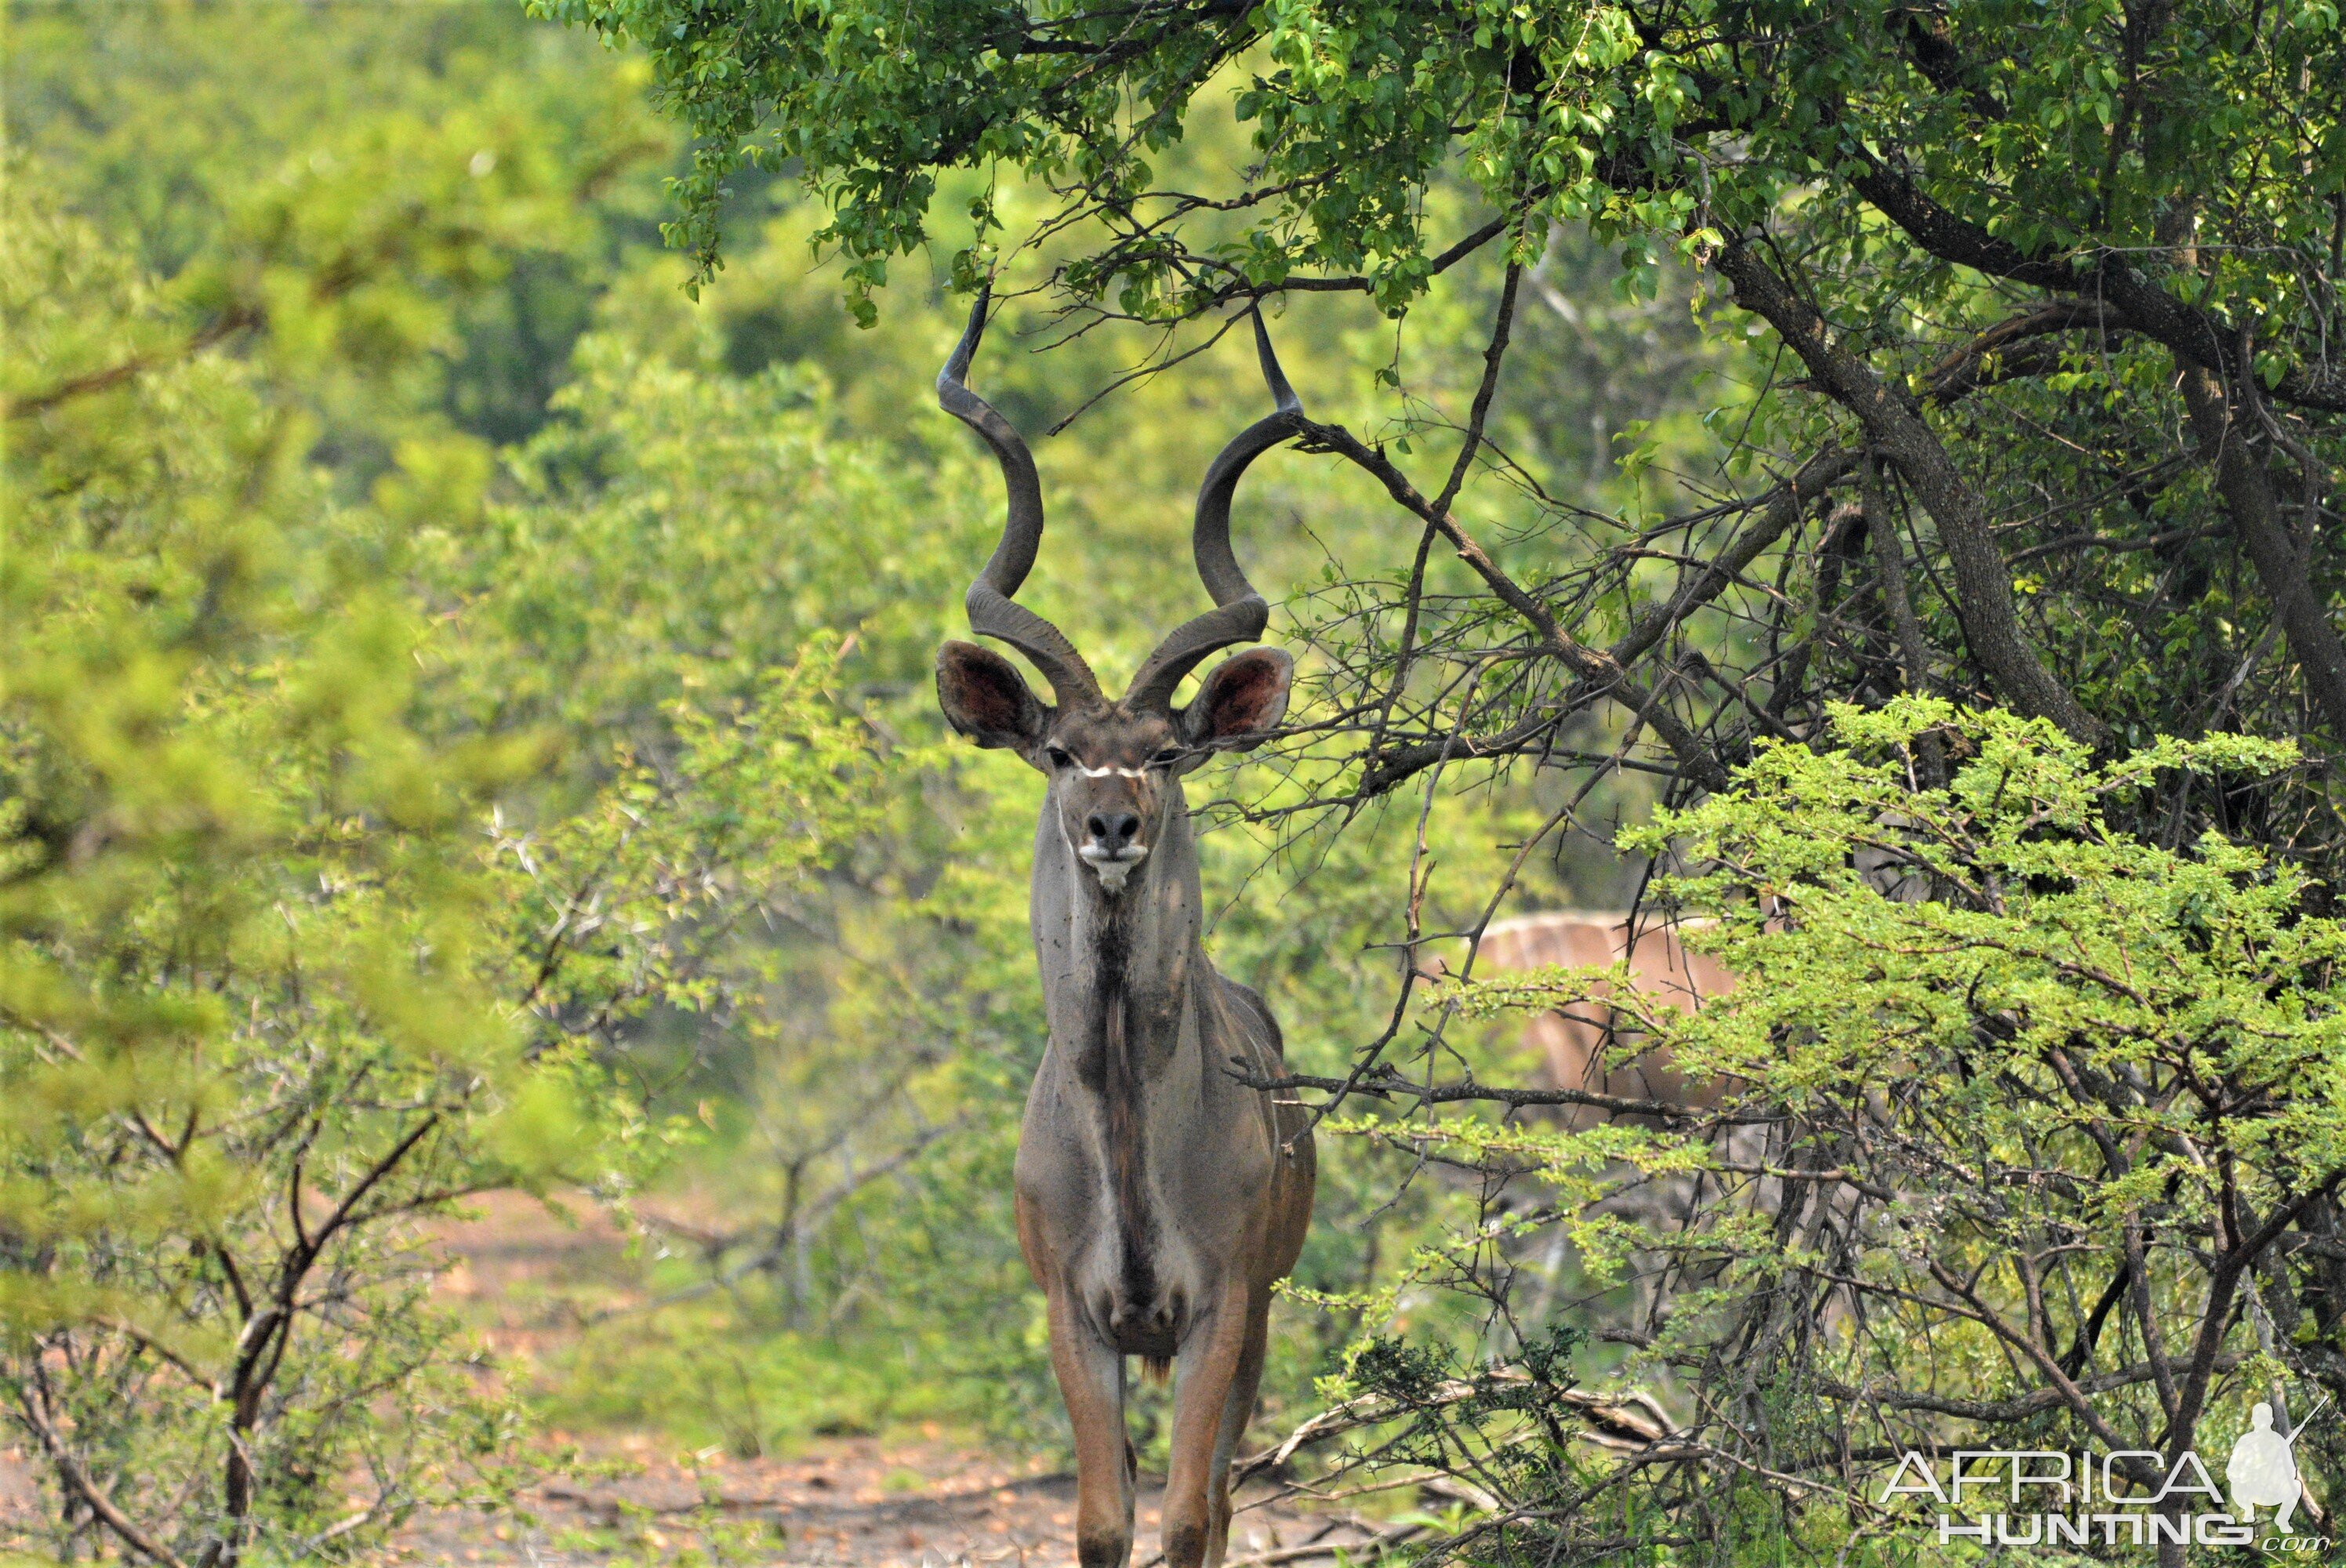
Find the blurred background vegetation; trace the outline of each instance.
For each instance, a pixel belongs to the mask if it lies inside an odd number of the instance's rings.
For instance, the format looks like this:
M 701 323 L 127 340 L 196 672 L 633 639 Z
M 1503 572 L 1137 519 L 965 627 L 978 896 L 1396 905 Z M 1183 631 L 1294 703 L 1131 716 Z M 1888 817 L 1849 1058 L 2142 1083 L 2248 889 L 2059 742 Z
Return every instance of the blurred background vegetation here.
M 243 1503 L 285 1548 L 358 1541 L 419 1499 L 495 1484 L 518 1406 L 569 1431 L 623 1425 L 753 1454 L 814 1434 L 934 1420 L 1034 1448 L 1063 1440 L 1007 1201 L 1015 1120 L 1044 1037 L 1024 921 L 1035 786 L 1015 759 L 945 745 L 927 671 L 998 524 L 997 478 L 928 390 L 962 311 L 913 260 L 876 329 L 855 327 L 790 180 L 737 179 L 728 269 L 695 300 L 657 230 L 685 140 L 648 107 L 642 63 L 496 0 L 393 5 L 12 5 L 5 62 L 6 541 L 0 742 L 7 1180 L 0 1203 L 12 1414 L 97 1434 L 92 1487 L 196 1484 L 235 1449 L 207 1390 L 233 1385 L 239 1419 L 309 1482 Z M 1300 1069 L 1329 1074 L 1385 1022 L 1413 873 L 1429 931 L 1466 927 L 1556 783 L 1486 781 L 1422 824 L 1414 799 L 1336 834 L 1219 818 L 1205 851 L 1217 962 L 1270 999 Z M 1682 280 L 1562 233 L 1531 279 L 1497 438 L 1553 497 L 1631 515 L 1668 503 L 1712 450 L 1700 412 L 1737 406 L 1741 351 L 1698 330 Z M 1264 401 L 1239 341 L 1103 400 L 1037 448 L 1054 521 L 1030 600 L 1113 670 L 1198 606 L 1186 565 L 1187 508 L 1206 460 Z M 1395 438 L 1472 394 L 1496 259 L 1447 274 L 1401 337 L 1365 300 L 1304 299 L 1273 322 L 1289 372 L 1315 411 Z M 479 1329 L 432 1293 L 435 1231 L 475 1193 L 516 1186 L 576 1216 L 608 1208 L 634 1244 L 621 1270 L 495 1305 L 565 1331 L 511 1342 L 500 1378 L 459 1372 Z M 1418 531 L 1354 476 L 1273 455 L 1240 498 L 1240 549 L 1285 637 L 1341 605 L 1343 582 L 1405 575 Z M 1441 1184 L 1396 1182 L 1398 1156 L 1348 1140 L 1328 1152 L 1302 1287 L 1358 1289 L 1433 1232 Z M 1098 332 L 1042 355 L 1049 322 L 1012 311 L 989 341 L 984 390 L 1031 433 L 1077 410 L 1150 345 Z M 1621 905 L 1637 872 L 1584 834 L 1528 866 L 1514 908 Z M 1282 1302 L 1263 1420 L 1291 1420 L 1356 1322 Z M 361 1419 L 371 1390 L 428 1374 L 446 1394 L 391 1436 Z M 1276 804 L 1290 783 L 1263 763 L 1203 775 L 1192 797 Z M 1617 773 L 1580 812 L 1593 825 L 1644 813 L 1644 787 Z M 1582 546 L 1526 506 L 1507 550 L 1565 558 Z M 1200 117 L 1176 159 L 1240 159 L 1243 137 Z M 193 1557 L 219 1528 L 199 1509 L 157 1546 Z M 1473 1065 L 1503 1076 L 1515 1047 L 1494 1028 Z M 1441 1337 L 1433 1297 L 1402 1300 L 1402 1320 Z M 333 1480 L 355 1465 L 375 1480 L 354 1507 Z

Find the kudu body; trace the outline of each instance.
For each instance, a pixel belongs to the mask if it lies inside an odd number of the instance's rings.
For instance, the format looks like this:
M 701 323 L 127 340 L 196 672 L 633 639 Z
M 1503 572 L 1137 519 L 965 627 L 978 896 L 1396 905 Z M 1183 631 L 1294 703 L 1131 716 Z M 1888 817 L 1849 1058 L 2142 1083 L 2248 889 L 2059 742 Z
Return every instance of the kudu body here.
M 1485 931 L 1478 949 L 1477 972 L 1514 972 L 1552 966 L 1595 969 L 1627 962 L 1630 982 L 1641 997 L 1681 1013 L 1692 1013 L 1705 998 L 1724 993 L 1735 981 L 1716 960 L 1684 945 L 1678 925 L 1658 918 L 1582 911 L 1550 911 L 1494 922 Z M 1704 1109 L 1719 1104 L 1721 1085 L 1681 1075 L 1666 1049 L 1658 1046 L 1623 1062 L 1610 1059 L 1617 1044 L 1612 1007 L 1602 986 L 1583 1001 L 1536 1014 L 1525 1028 L 1525 1038 L 1541 1051 L 1550 1078 L 1557 1087 Z M 1610 1112 L 1577 1105 L 1558 1113 L 1570 1126 L 1588 1125 L 1610 1118 Z
M 1229 1458 L 1252 1412 L 1263 1362 L 1271 1285 L 1294 1266 L 1309 1221 L 1316 1166 L 1303 1113 L 1238 1081 L 1234 1064 L 1259 1081 L 1282 1072 L 1280 1033 L 1260 997 L 1215 971 L 1203 950 L 1200 877 L 1180 778 L 1213 751 L 1252 746 L 1284 715 L 1292 661 L 1278 649 L 1250 648 L 1218 666 L 1185 708 L 1171 700 L 1181 681 L 1209 652 L 1260 636 L 1268 610 L 1238 568 L 1228 541 L 1230 496 L 1247 463 L 1293 433 L 1299 412 L 1256 317 L 1257 345 L 1280 411 L 1237 437 L 1215 461 L 1200 491 L 1193 542 L 1198 568 L 1218 607 L 1177 630 L 1149 657 L 1123 698 L 1112 701 L 1062 633 L 1010 599 L 1034 563 L 1043 514 L 1034 463 L 1015 429 L 964 385 L 988 308 L 984 293 L 938 383 L 941 404 L 984 436 L 999 459 L 1011 496 L 1004 538 L 966 598 L 972 628 L 1018 648 L 1051 682 L 1056 704 L 1044 705 L 1005 658 L 969 643 L 947 642 L 938 655 L 939 700 L 954 728 L 983 745 L 1014 749 L 1048 781 L 1035 850 L 1030 913 L 1050 1036 L 1026 1107 L 1014 1177 L 1020 1246 L 1047 1303 L 1052 1361 L 1075 1433 L 1078 1478 L 1077 1549 L 1082 1568 L 1121 1568 L 1131 1552 L 1136 1471 L 1123 1418 L 1127 1357 L 1175 1369 L 1175 1410 L 1162 1523 L 1168 1568 L 1214 1568 L 1227 1550 Z

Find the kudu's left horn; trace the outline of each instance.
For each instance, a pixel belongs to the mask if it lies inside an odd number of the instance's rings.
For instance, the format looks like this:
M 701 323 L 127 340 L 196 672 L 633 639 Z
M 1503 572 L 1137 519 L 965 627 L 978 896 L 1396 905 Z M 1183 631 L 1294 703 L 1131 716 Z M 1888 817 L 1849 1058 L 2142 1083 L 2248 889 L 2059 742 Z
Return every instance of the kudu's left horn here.
M 973 631 L 1007 644 L 1026 657 L 1046 676 L 1062 707 L 1099 698 L 1099 682 L 1082 657 L 1060 630 L 1012 598 L 1034 566 L 1044 526 L 1044 508 L 1035 462 L 1020 433 L 998 411 L 968 389 L 964 380 L 987 321 L 991 284 L 980 289 L 964 331 L 935 382 L 940 406 L 978 433 L 996 455 L 1007 490 L 1007 512 L 1001 541 L 965 595 L 965 609 Z
M 1193 527 L 1193 553 L 1198 575 L 1218 606 L 1170 633 L 1143 664 L 1125 697 L 1127 707 L 1169 709 L 1174 691 L 1195 666 L 1214 650 L 1259 637 L 1268 623 L 1268 606 L 1238 565 L 1230 543 L 1230 510 L 1236 485 L 1255 458 L 1302 430 L 1303 412 L 1279 363 L 1258 305 L 1252 309 L 1252 324 L 1261 372 L 1275 401 L 1275 412 L 1234 437 L 1210 464 L 1199 492 Z

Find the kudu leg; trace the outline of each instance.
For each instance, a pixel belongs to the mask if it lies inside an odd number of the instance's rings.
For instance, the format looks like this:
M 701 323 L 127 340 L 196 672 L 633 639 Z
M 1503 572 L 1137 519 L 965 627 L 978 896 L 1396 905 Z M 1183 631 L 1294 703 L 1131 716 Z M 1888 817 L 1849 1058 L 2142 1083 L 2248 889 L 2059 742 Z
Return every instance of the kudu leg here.
M 1250 1292 L 1245 1336 L 1217 1435 L 1209 1483 L 1209 1537 L 1205 1568 L 1218 1568 L 1226 1560 L 1232 1510 L 1229 1479 L 1229 1466 L 1254 1410 L 1266 1353 L 1269 1295 Z
M 1250 1315 L 1248 1293 L 1242 1284 L 1227 1291 L 1210 1318 L 1183 1343 L 1176 1360 L 1175 1410 L 1168 1478 L 1163 1504 L 1163 1547 L 1166 1568 L 1202 1568 L 1219 1555 L 1209 1552 L 1214 1537 L 1211 1498 L 1215 1482 L 1223 1476 L 1216 1462 L 1232 1394 L 1245 1355 Z
M 1082 1321 L 1063 1291 L 1050 1297 L 1048 1318 L 1052 1362 L 1073 1430 L 1077 1475 L 1076 1541 L 1079 1568 L 1126 1568 L 1133 1538 L 1135 1480 L 1124 1415 L 1125 1358 L 1098 1339 Z

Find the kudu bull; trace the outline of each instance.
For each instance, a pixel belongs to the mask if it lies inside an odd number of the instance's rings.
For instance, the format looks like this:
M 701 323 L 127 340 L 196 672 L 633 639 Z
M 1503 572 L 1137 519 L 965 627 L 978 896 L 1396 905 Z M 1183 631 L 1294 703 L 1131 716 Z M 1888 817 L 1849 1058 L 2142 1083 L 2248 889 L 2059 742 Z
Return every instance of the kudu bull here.
M 936 668 L 941 706 L 954 728 L 982 746 L 1013 749 L 1047 780 L 1034 858 L 1029 918 L 1045 993 L 1049 1040 L 1027 1103 L 1014 1176 L 1021 1249 L 1047 1301 L 1052 1361 L 1075 1433 L 1078 1477 L 1077 1551 L 1083 1568 L 1122 1568 L 1132 1546 L 1136 1461 L 1123 1424 L 1127 1357 L 1175 1369 L 1175 1409 L 1161 1538 L 1168 1568 L 1211 1568 L 1224 1557 L 1229 1523 L 1229 1464 L 1258 1395 L 1272 1283 L 1291 1269 L 1309 1226 L 1315 1151 L 1302 1111 L 1238 1082 L 1233 1062 L 1260 1082 L 1282 1074 L 1280 1033 L 1260 996 L 1214 970 L 1202 947 L 1199 871 L 1180 779 L 1213 751 L 1251 748 L 1284 716 L 1293 663 L 1284 652 L 1256 647 L 1219 665 L 1187 707 L 1175 706 L 1176 688 L 1209 653 L 1260 636 L 1269 612 L 1237 565 L 1228 538 L 1232 492 L 1250 461 L 1296 432 L 1301 413 L 1256 315 L 1257 349 L 1279 411 L 1237 435 L 1209 466 L 1196 506 L 1192 553 L 1217 607 L 1172 632 L 1145 662 L 1121 700 L 1108 699 L 1084 659 L 1059 630 L 1012 600 L 1035 560 L 1045 517 L 1035 463 L 1015 427 L 964 384 L 988 312 L 984 292 L 937 383 L 942 406 L 974 429 L 995 453 L 1009 493 L 1005 534 L 965 597 L 971 627 L 1021 652 L 1049 681 L 1056 704 L 1044 705 L 1005 658 L 968 642 L 946 642 Z

